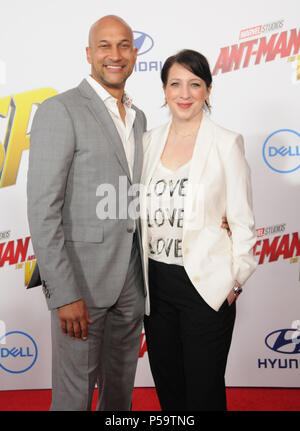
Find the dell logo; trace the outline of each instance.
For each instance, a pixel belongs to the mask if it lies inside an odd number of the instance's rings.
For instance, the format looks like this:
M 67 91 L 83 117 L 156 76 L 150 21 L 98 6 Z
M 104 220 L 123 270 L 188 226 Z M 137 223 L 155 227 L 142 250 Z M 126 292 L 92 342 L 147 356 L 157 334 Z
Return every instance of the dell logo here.
M 33 338 L 29 335 L 23 332 L 19 331 L 12 331 L 8 332 L 1 337 L 0 341 L 5 340 L 5 344 L 0 344 L 0 370 L 10 373 L 16 374 L 23 373 L 29 370 L 35 363 L 37 359 L 38 353 L 37 345 Z
M 274 146 L 269 146 L 268 150 L 269 157 L 274 157 L 277 155 L 279 155 L 283 157 L 288 156 L 294 157 L 296 156 L 300 156 L 300 152 L 298 144 L 295 148 L 290 147 L 292 146 L 287 147 L 283 146 L 279 148 L 273 147 Z
M 280 173 L 290 173 L 300 169 L 300 134 L 294 130 L 288 129 L 281 129 L 274 132 L 268 136 L 264 143 L 262 152 L 263 158 L 268 167 L 274 171 Z

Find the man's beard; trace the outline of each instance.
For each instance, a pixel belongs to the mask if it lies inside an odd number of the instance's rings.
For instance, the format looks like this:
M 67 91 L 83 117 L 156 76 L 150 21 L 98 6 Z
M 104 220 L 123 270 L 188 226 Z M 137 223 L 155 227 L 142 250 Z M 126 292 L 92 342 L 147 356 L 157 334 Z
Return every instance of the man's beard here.
M 93 73 L 97 81 L 105 86 L 105 87 L 115 89 L 122 89 L 124 86 L 128 77 L 129 77 L 131 73 L 125 75 L 121 82 L 118 82 L 114 83 L 107 80 L 106 80 L 104 75 L 97 71 L 93 68 Z

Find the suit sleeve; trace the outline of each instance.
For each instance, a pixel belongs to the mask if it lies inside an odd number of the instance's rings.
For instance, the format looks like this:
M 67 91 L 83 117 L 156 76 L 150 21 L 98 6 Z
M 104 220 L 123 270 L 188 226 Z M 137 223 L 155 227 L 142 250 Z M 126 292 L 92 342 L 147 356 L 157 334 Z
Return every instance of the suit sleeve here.
M 36 113 L 31 130 L 28 177 L 27 184 L 28 206 L 28 219 L 34 249 L 45 289 L 48 308 L 53 309 L 75 301 L 81 298 L 72 268 L 71 263 L 64 244 L 64 235 L 62 227 L 62 208 L 64 203 L 66 184 L 75 149 L 75 136 L 72 121 L 64 105 L 54 97 L 42 103 Z
M 257 265 L 253 255 L 252 249 L 256 241 L 254 216 L 252 205 L 252 196 L 250 170 L 244 154 L 244 145 L 242 135 L 237 135 L 230 146 L 225 158 L 224 163 L 226 186 L 226 215 L 232 234 L 233 270 L 234 277 L 240 284 L 244 284 L 254 271 Z

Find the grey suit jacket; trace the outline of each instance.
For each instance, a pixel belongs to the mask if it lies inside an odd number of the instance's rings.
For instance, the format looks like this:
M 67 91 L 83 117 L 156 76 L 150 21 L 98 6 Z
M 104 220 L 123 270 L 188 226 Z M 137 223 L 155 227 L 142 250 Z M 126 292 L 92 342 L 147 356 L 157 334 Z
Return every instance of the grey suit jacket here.
M 53 309 L 83 298 L 88 306 L 107 307 L 113 304 L 118 297 L 124 283 L 130 258 L 134 225 L 134 221 L 128 217 L 102 220 L 97 217 L 96 208 L 100 198 L 95 194 L 99 185 L 108 183 L 115 187 L 117 202 L 125 196 L 119 196 L 119 178 L 124 177 L 127 191 L 132 183 L 139 183 L 141 174 L 143 153 L 142 148 L 142 135 L 146 128 L 146 120 L 143 112 L 133 106 L 136 111 L 136 118 L 134 124 L 135 148 L 135 156 L 132 181 L 130 177 L 127 160 L 121 140 L 113 122 L 103 102 L 84 79 L 78 87 L 48 99 L 38 109 L 34 119 L 31 132 L 27 190 L 28 194 L 28 219 L 34 248 L 49 309 Z M 128 196 L 128 206 L 132 197 Z

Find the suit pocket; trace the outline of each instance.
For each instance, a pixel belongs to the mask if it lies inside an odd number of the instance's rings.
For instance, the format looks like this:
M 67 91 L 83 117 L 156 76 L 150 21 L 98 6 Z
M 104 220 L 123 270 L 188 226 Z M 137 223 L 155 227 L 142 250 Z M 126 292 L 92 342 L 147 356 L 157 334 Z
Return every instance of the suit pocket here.
M 96 226 L 98 227 L 90 226 L 67 225 L 63 225 L 64 234 L 66 242 L 80 242 L 99 243 L 103 243 L 104 237 L 103 226 Z

